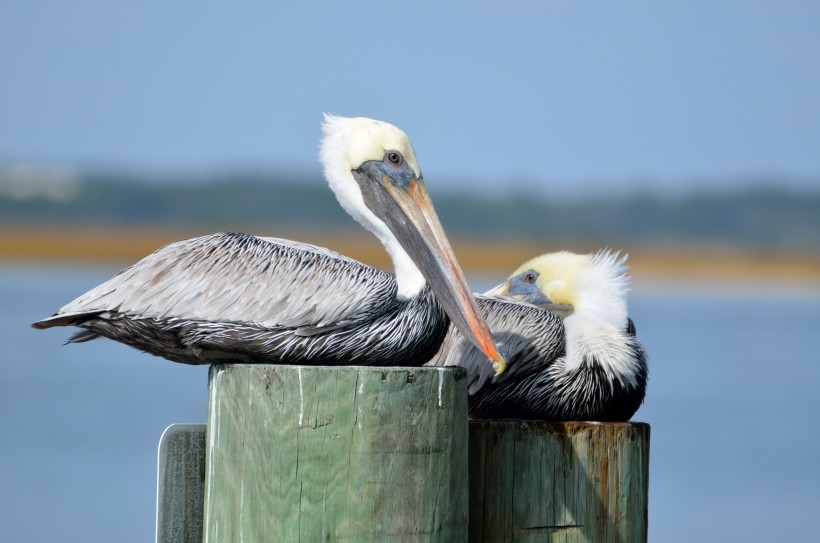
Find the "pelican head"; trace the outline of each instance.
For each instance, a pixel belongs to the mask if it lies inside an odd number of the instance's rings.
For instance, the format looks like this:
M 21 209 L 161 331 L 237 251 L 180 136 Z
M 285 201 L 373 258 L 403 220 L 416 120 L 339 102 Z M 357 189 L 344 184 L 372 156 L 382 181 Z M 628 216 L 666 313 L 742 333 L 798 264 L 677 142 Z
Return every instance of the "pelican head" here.
M 580 310 L 619 329 L 626 327 L 627 317 L 626 295 L 629 289 L 629 278 L 626 274 L 626 256 L 604 250 L 593 254 L 579 254 L 563 251 L 544 254 L 527 261 L 517 268 L 505 282 L 486 294 L 511 297 L 553 311 L 564 317 Z
M 407 299 L 419 293 L 427 282 L 438 301 L 457 328 L 490 358 L 497 373 L 504 370 L 504 362 L 493 342 L 429 198 L 412 145 L 404 132 L 390 124 L 366 118 L 348 118 L 326 115 L 322 129 L 325 136 L 321 144 L 320 155 L 329 184 L 343 208 L 381 241 L 393 260 L 398 288 L 397 297 Z
M 565 251 L 545 254 L 525 262 L 502 284 L 487 293 L 492 295 L 513 297 L 556 313 L 563 318 L 566 342 L 566 356 L 562 368 L 569 373 L 592 359 L 612 379 L 635 388 L 645 369 L 634 340 L 634 328 L 628 317 L 626 297 L 629 290 L 629 277 L 626 273 L 626 256 L 603 249 L 595 254 L 577 254 Z

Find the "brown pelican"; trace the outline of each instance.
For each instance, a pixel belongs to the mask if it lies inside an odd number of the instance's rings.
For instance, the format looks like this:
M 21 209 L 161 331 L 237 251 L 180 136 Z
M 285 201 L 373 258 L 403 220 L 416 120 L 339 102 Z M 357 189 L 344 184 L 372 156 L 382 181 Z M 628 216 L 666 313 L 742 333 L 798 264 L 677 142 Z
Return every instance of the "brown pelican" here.
M 493 343 L 429 199 L 413 147 L 404 132 L 387 123 L 363 118 L 325 116 L 320 156 L 326 178 L 344 209 L 378 237 L 392 258 L 396 276 L 379 271 L 326 249 L 291 241 L 229 233 L 221 233 L 177 242 L 163 247 L 60 309 L 54 316 L 34 323 L 33 327 L 76 326 L 86 329 L 68 340 L 75 343 L 104 336 L 174 361 L 193 364 L 239 361 L 303 364 L 418 365 L 435 353 L 451 322 L 493 362 L 494 372 L 500 373 L 505 366 Z
M 643 348 L 636 338 L 634 325 L 627 313 L 626 295 L 629 285 L 624 258 L 608 251 L 601 251 L 593 255 L 564 252 L 546 254 L 527 261 L 514 272 L 506 282 L 483 295 L 477 295 L 477 302 L 507 363 L 505 375 L 495 376 L 482 367 L 480 355 L 451 328 L 437 355 L 427 365 L 443 366 L 458 365 L 466 367 L 470 381 L 469 412 L 473 418 L 521 418 L 551 420 L 625 421 L 632 417 L 644 399 L 647 380 L 647 364 Z

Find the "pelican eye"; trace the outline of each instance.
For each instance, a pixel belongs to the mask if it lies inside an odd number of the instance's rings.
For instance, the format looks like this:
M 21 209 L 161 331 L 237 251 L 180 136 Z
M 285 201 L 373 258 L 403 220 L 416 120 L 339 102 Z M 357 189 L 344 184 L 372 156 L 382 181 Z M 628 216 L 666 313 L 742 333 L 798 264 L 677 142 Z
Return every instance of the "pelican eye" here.
M 534 284 L 535 283 L 537 279 L 539 274 L 533 270 L 530 270 L 524 274 L 523 281 L 526 283 L 530 284 Z
M 403 157 L 399 152 L 395 151 L 387 151 L 385 154 L 385 160 L 389 163 L 395 166 L 401 165 L 403 161 Z

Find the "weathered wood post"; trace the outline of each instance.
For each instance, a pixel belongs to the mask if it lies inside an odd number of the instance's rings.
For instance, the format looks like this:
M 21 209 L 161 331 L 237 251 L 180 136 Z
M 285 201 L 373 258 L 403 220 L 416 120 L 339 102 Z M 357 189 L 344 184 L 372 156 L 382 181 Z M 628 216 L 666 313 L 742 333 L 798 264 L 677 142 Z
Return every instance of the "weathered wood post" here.
M 470 512 L 469 541 L 474 542 L 544 541 L 581 542 L 643 543 L 647 541 L 647 522 L 649 425 L 641 423 L 592 423 L 586 422 L 552 423 L 532 421 L 471 421 L 470 426 Z
M 468 510 L 466 380 L 462 369 L 418 368 L 317 367 L 266 365 L 228 365 L 211 367 L 204 514 L 204 541 L 213 541 L 466 541 Z
M 161 436 L 158 451 L 157 502 L 156 537 L 157 543 L 200 543 L 202 538 L 205 466 L 206 466 L 205 425 L 197 424 L 175 424 L 168 427 Z
M 577 423 L 565 424 L 473 421 L 470 425 L 470 541 L 546 541 L 645 542 L 647 538 L 647 468 L 649 427 L 644 424 L 615 424 Z M 202 539 L 205 474 L 205 424 L 169 426 L 161 439 L 159 457 L 157 543 L 199 543 Z M 525 450 L 536 456 L 522 459 Z

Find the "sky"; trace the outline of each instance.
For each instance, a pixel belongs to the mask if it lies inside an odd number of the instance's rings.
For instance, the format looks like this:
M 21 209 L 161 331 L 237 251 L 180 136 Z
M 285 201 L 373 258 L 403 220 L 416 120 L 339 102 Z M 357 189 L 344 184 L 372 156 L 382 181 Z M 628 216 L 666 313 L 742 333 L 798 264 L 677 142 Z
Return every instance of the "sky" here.
M 535 186 L 544 194 L 643 189 L 677 193 L 699 185 L 737 185 L 777 178 L 797 187 L 820 190 L 820 3 L 811 1 L 624 1 L 620 2 L 516 1 L 327 2 L 75 1 L 6 0 L 0 6 L 0 165 L 8 167 L 23 163 L 67 167 L 100 167 L 201 174 L 239 168 L 320 170 L 317 157 L 322 112 L 378 118 L 400 126 L 412 137 L 427 183 L 497 190 Z

